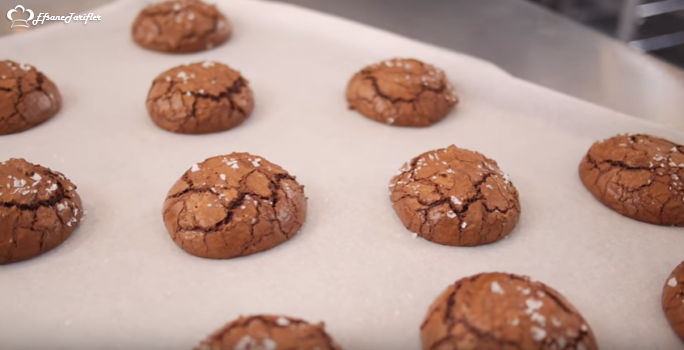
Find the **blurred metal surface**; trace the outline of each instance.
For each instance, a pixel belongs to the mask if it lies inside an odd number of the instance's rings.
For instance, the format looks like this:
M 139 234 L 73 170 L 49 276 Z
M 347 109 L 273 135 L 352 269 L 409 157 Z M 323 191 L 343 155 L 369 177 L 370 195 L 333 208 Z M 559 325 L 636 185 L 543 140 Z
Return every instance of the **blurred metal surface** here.
M 588 101 L 628 114 L 684 130 L 684 71 L 631 48 L 626 45 L 540 7 L 522 0 L 270 0 L 290 3 L 341 16 L 491 61 L 516 76 Z M 109 2 L 109 0 L 23 0 L 22 4 L 28 6 L 37 2 L 56 8 L 54 12 L 85 10 L 84 6 Z M 7 34 L 9 26 L 0 26 L 0 34 Z M 6 4 L 9 0 L 0 0 L 0 4 Z

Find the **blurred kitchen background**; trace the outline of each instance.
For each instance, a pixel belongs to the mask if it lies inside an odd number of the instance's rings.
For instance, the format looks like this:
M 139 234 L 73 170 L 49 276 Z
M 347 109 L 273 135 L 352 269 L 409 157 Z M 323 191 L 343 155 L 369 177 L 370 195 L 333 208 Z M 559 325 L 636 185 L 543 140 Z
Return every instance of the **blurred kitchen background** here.
M 684 130 L 684 0 L 391 0 L 254 0 L 290 3 L 349 19 L 490 61 L 517 77 L 620 112 Z M 108 3 L 113 0 L 0 0 L 0 14 L 19 3 L 36 11 L 56 14 L 83 13 L 87 10 Z M 0 36 L 12 33 L 8 25 L 0 25 Z M 142 6 L 154 0 L 138 0 Z
M 646 1 L 624 0 L 531 0 L 565 16 L 624 42 L 637 49 L 648 52 L 679 67 L 684 69 L 684 0 L 656 0 Z

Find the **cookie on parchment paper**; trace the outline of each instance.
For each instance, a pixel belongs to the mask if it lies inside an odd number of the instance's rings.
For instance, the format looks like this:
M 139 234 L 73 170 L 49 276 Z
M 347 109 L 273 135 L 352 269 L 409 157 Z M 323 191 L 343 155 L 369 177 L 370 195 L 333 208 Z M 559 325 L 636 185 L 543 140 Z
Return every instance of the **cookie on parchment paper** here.
M 455 246 L 474 246 L 495 242 L 507 236 L 517 224 L 521 211 L 518 192 L 507 175 L 498 166 L 496 162 L 479 153 L 453 146 L 446 148 L 425 152 L 404 165 L 390 182 L 390 198 L 394 209 L 402 222 L 409 230 L 426 239 L 436 243 Z
M 159 127 L 172 132 L 188 134 L 203 134 L 224 131 L 236 127 L 249 117 L 254 107 L 254 98 L 248 82 L 240 73 L 221 63 L 210 61 L 206 61 L 175 67 L 164 72 L 154 80 L 149 92 L 146 103 L 148 112 L 153 122 Z
M 503 273 L 484 273 L 461 279 L 446 289 L 434 302 L 430 308 L 420 329 L 422 349 L 427 350 L 449 349 L 458 350 L 518 349 L 523 350 L 597 350 L 598 346 L 592 330 L 577 309 L 558 292 L 540 282 L 533 282 L 529 278 Z
M 453 108 L 457 104 L 458 100 L 452 86 L 447 79 L 443 71 L 429 64 L 413 59 L 405 59 L 395 58 L 365 67 L 353 76 L 347 86 L 346 97 L 350 108 L 373 120 L 395 126 L 422 127 L 431 125 L 443 119 Z
M 662 295 L 662 304 L 663 310 L 670 325 L 677 335 L 684 341 L 684 262 L 682 262 L 673 270 L 667 279 L 663 288 Z
M 180 248 L 193 255 L 206 258 L 225 259 L 253 254 L 270 249 L 292 238 L 299 230 L 305 221 L 307 212 L 307 199 L 304 194 L 304 187 L 297 182 L 295 178 L 282 168 L 260 157 L 246 153 L 233 153 L 228 155 L 213 157 L 192 166 L 170 190 L 165 201 L 163 211 L 164 222 L 171 237 Z
M 232 33 L 232 27 L 229 21 L 214 5 L 210 5 L 198 0 L 176 0 L 157 3 L 148 6 L 139 13 L 132 26 L 132 36 L 134 41 L 143 48 L 156 51 L 172 53 L 187 53 L 207 50 L 222 44 L 229 39 Z
M 256 315 L 247 317 L 241 317 L 229 323 L 202 342 L 194 350 L 227 350 L 242 349 L 247 350 L 251 349 L 286 350 L 343 350 L 325 330 L 323 323 L 311 324 L 303 320 L 284 316 Z
M 623 134 L 593 144 L 579 165 L 579 175 L 586 188 L 604 205 L 627 217 L 652 224 L 674 226 L 684 226 L 684 146 L 658 137 L 642 134 L 629 135 Z
M 33 164 L 21 159 L 10 159 L 0 164 L 0 265 L 30 259 L 51 250 L 66 240 L 79 224 L 83 215 L 83 211 L 81 199 L 76 191 L 76 186 L 62 174 L 42 166 Z
M 61 108 L 62 100 L 59 90 L 51 80 L 33 66 L 26 64 L 21 64 L 8 60 L 0 61 L 0 135 L 18 133 L 32 128 L 52 118 Z

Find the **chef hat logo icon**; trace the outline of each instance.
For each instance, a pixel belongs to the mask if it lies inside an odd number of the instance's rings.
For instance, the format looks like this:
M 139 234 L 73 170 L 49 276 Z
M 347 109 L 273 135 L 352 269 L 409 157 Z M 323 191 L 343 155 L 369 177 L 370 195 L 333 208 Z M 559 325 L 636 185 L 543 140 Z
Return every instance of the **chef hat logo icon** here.
M 24 27 L 28 28 L 29 26 L 28 22 L 32 20 L 34 16 L 33 11 L 29 9 L 25 9 L 22 5 L 18 5 L 14 7 L 16 8 L 10 9 L 7 13 L 7 17 L 12 23 L 11 27 Z M 13 17 L 15 13 L 19 13 L 18 9 L 21 9 L 21 14 L 28 12 L 29 16 L 27 19 L 20 19 L 22 18 L 14 19 Z

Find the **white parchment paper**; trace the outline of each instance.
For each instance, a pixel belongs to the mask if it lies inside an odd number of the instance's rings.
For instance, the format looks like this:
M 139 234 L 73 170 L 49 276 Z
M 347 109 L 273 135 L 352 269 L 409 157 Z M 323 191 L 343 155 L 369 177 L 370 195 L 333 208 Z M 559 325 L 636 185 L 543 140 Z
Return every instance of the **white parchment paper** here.
M 64 97 L 64 108 L 54 119 L 32 130 L 0 138 L 0 158 L 21 157 L 65 173 L 78 187 L 88 214 L 70 239 L 49 253 L 30 261 L 0 267 L 0 349 L 190 349 L 209 333 L 240 314 L 273 313 L 326 322 L 328 331 L 348 350 L 419 349 L 419 326 L 432 300 L 455 280 L 479 272 L 500 271 L 529 275 L 561 291 L 581 311 L 594 330 L 602 349 L 684 349 L 669 327 L 661 309 L 660 296 L 667 275 L 684 257 L 684 229 L 643 224 L 623 217 L 600 205 L 581 184 L 576 170 L 581 158 L 593 141 L 622 132 L 648 132 L 684 144 L 684 135 L 520 81 L 486 62 L 333 17 L 282 4 L 229 0 L 217 4 L 234 23 L 236 35 L 225 45 L 207 52 L 184 55 L 159 54 L 138 48 L 129 37 L 130 24 L 145 2 L 121 1 L 94 11 L 103 21 L 85 24 L 56 24 L 0 39 L 1 58 L 34 64 L 56 82 Z M 224 261 L 206 260 L 190 256 L 175 246 L 164 227 L 160 210 L 168 189 L 194 162 L 235 151 L 249 151 L 283 166 L 303 184 L 310 200 L 308 221 L 298 235 L 275 249 L 248 257 Z M 473 248 L 445 247 L 412 237 L 393 212 L 387 194 L 387 182 L 404 162 L 424 151 L 453 144 L 480 152 L 498 161 L 521 193 L 522 219 L 510 237 L 495 244 Z M 157 128 L 148 118 L 144 104 L 153 77 L 172 66 L 209 59 L 223 62 L 243 72 L 255 92 L 256 110 L 244 125 L 224 133 L 198 136 L 177 135 Z M 418 58 L 444 68 L 463 102 L 446 120 L 430 128 L 420 129 L 389 127 L 366 119 L 346 108 L 343 91 L 350 76 L 364 65 L 395 56 Z

